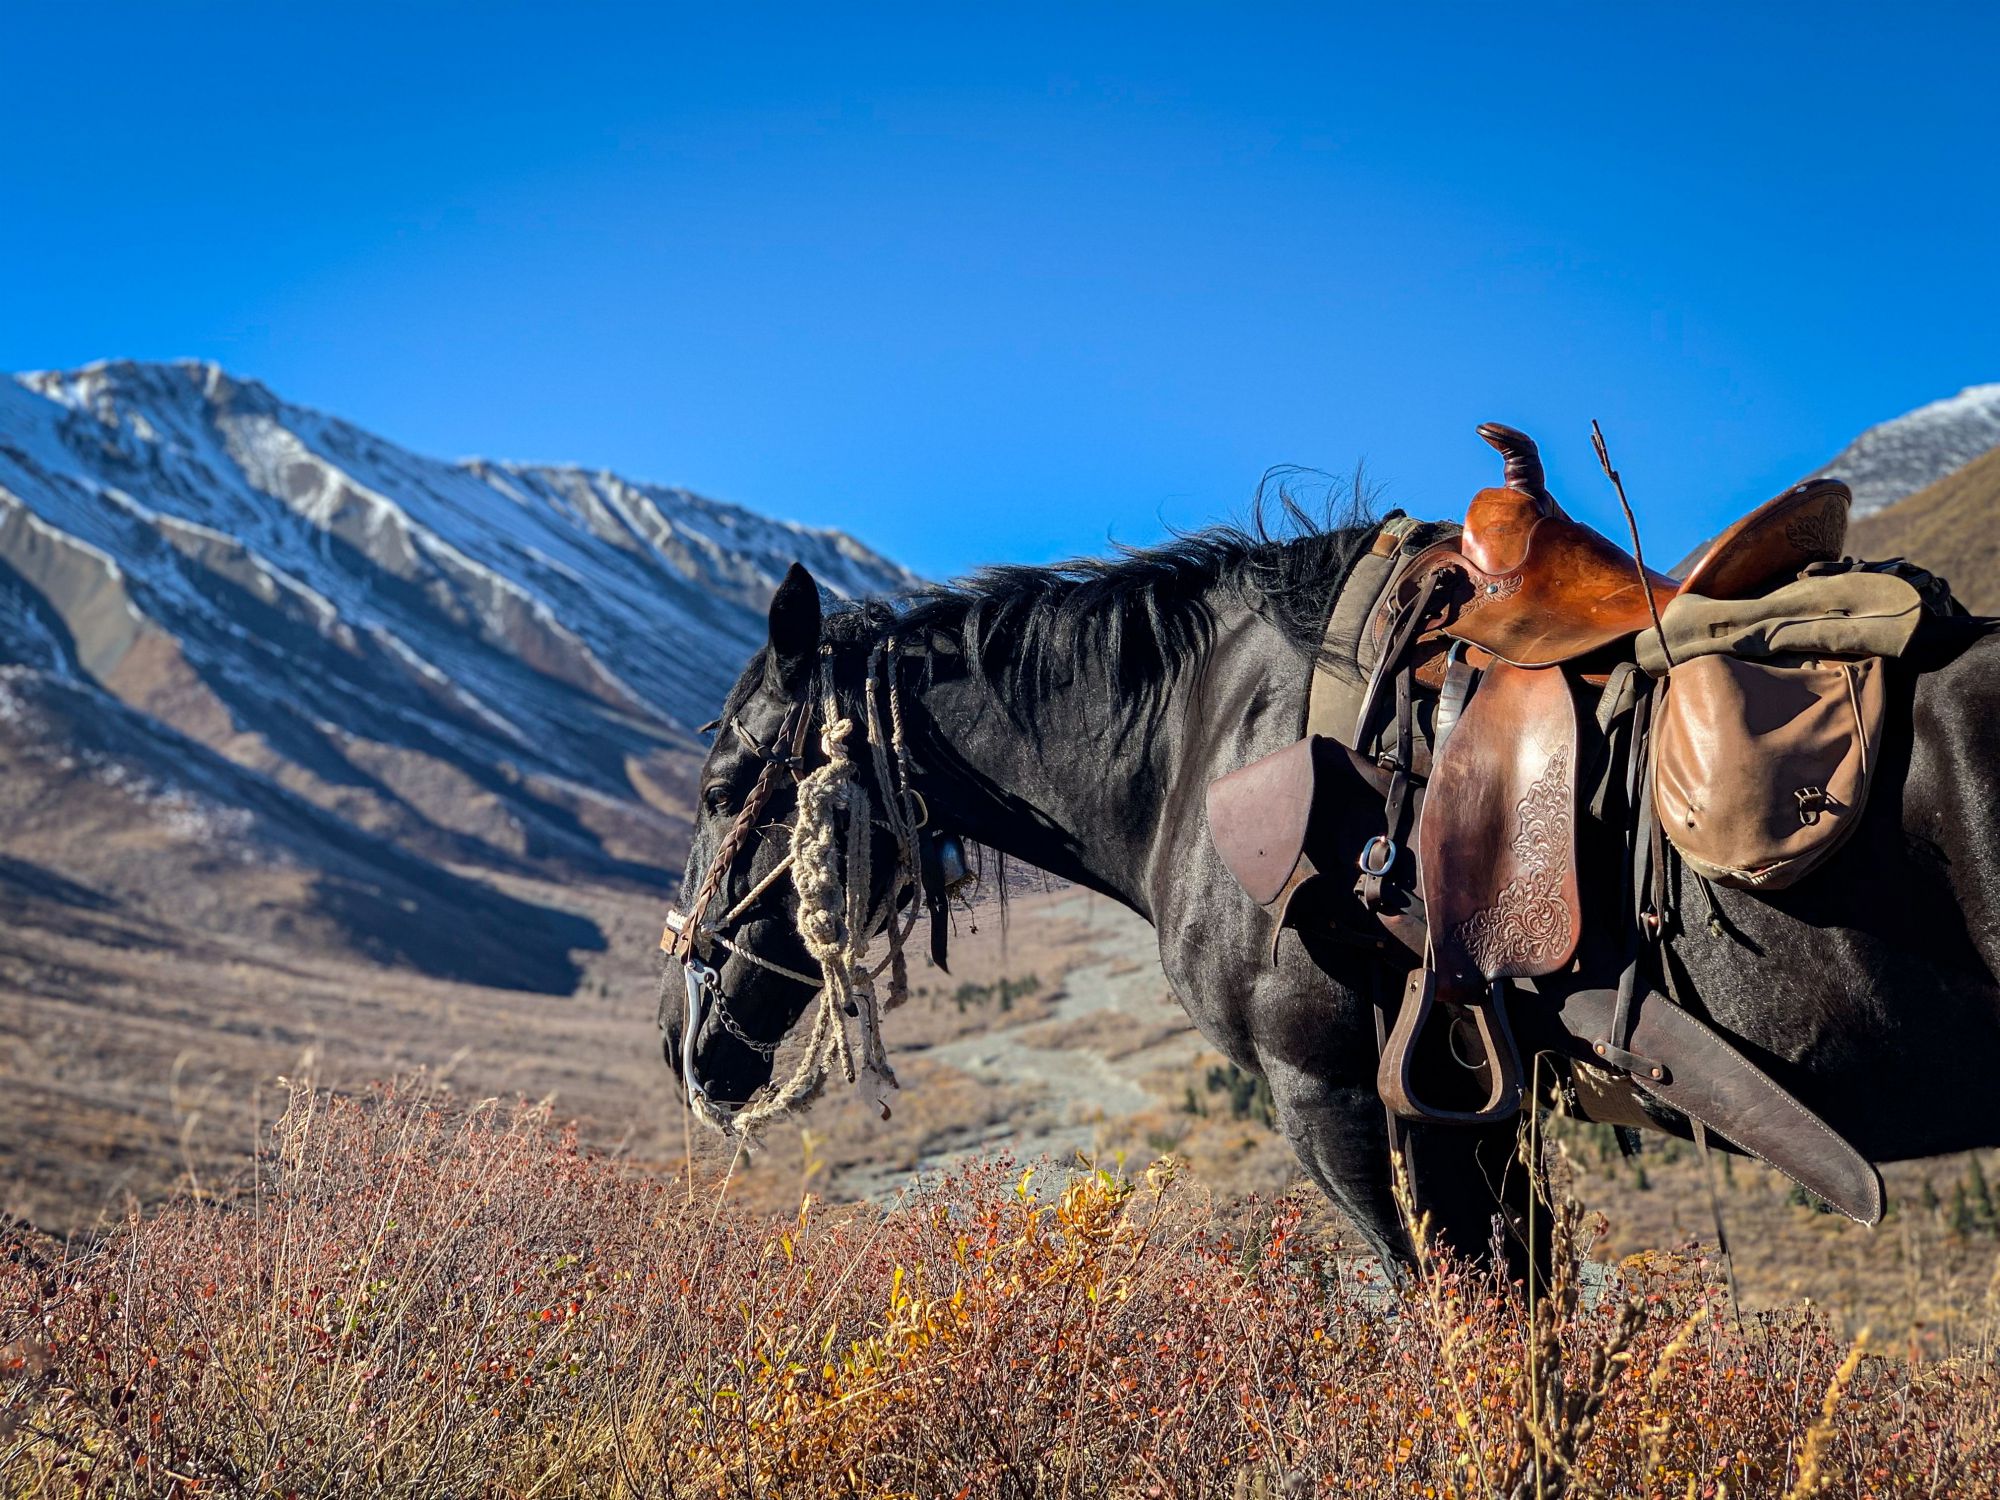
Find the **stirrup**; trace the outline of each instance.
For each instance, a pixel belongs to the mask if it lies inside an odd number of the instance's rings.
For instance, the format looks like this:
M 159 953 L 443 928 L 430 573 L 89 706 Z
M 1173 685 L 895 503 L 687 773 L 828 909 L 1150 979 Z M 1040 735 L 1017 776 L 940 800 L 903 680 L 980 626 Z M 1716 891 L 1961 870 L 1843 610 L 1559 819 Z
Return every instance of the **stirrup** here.
M 1376 1084 L 1384 1102 L 1397 1116 L 1414 1121 L 1466 1125 L 1498 1123 L 1518 1113 L 1523 1093 L 1521 1065 L 1506 1014 L 1502 984 L 1472 985 L 1444 980 L 1428 966 L 1410 971 L 1396 1022 L 1382 1048 Z M 1473 1082 L 1482 1068 L 1486 1073 L 1484 1102 L 1472 1091 L 1461 1101 L 1436 1094 L 1440 1080 Z M 1460 1044 L 1469 1041 L 1476 1056 L 1461 1055 Z M 1440 1003 L 1452 1014 L 1434 1017 Z

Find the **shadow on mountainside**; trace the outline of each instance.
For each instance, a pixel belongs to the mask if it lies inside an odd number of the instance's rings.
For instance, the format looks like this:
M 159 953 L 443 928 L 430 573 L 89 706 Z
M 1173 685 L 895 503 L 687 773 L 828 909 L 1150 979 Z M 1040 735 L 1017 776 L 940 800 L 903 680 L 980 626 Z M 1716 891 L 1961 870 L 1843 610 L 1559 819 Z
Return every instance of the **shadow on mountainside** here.
M 56 903 L 78 915 L 115 909 L 160 925 L 163 945 L 185 933 L 269 940 L 305 953 L 345 954 L 445 980 L 550 994 L 570 995 L 582 974 L 573 953 L 602 951 L 607 939 L 595 921 L 571 912 L 525 901 L 419 857 L 351 824 L 86 684 L 27 669 L 0 672 L 0 838 L 9 852 L 0 874 L 8 905 Z

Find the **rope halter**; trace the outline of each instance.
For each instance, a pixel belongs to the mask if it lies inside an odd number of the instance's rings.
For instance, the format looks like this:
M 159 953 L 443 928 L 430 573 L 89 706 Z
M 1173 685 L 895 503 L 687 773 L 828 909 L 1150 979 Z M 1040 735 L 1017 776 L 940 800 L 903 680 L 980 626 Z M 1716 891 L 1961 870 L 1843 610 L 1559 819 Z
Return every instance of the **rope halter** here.
M 880 821 L 895 841 L 898 863 L 879 906 L 871 906 L 873 830 L 879 822 L 850 747 L 857 725 L 840 711 L 830 655 L 823 658 L 817 686 L 821 764 L 802 775 L 804 747 L 814 716 L 811 694 L 792 704 L 776 738 L 787 753 L 767 752 L 739 725 L 734 730 L 767 762 L 720 842 L 686 911 L 670 910 L 660 947 L 681 964 L 687 999 L 678 1066 L 690 1106 L 698 1118 L 727 1137 L 748 1142 L 773 1121 L 800 1110 L 821 1092 L 833 1072 L 884 1091 L 898 1087 L 882 1038 L 879 1012 L 899 1005 L 908 993 L 904 945 L 921 903 L 912 898 L 907 921 L 896 924 L 897 906 L 920 882 L 916 853 L 918 799 L 909 784 L 909 761 L 903 745 L 895 644 L 891 639 L 872 652 L 864 697 L 864 731 L 883 804 Z M 760 968 L 814 988 L 818 1004 L 804 1052 L 790 1079 L 765 1096 L 733 1108 L 710 1097 L 696 1067 L 696 1044 L 711 1014 L 731 1035 L 767 1056 L 779 1045 L 750 1039 L 732 1017 L 719 974 L 699 954 L 707 941 Z M 797 782 L 797 806 L 787 855 L 714 924 L 704 919 L 787 770 Z M 797 894 L 797 930 L 819 970 L 818 977 L 775 963 L 729 937 L 727 931 L 788 873 Z M 886 933 L 889 951 L 871 968 L 867 955 L 877 933 Z M 883 721 L 877 676 L 886 679 L 893 733 Z M 887 995 L 878 996 L 875 980 L 888 973 Z M 877 1103 L 886 1118 L 889 1108 L 878 1092 Z M 663 975 L 661 1025 L 666 1023 Z

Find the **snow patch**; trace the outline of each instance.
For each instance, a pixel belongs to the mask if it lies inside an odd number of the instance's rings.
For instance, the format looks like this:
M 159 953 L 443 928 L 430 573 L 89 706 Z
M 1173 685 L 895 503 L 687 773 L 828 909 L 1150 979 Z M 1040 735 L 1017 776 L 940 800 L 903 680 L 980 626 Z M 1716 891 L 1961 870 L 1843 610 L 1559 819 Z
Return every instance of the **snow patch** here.
M 1834 477 L 1848 484 L 1854 495 L 1853 516 L 1867 515 L 1900 501 L 2000 445 L 2000 383 L 1969 387 L 1954 396 L 1936 401 L 1866 430 L 1828 464 L 1809 478 Z

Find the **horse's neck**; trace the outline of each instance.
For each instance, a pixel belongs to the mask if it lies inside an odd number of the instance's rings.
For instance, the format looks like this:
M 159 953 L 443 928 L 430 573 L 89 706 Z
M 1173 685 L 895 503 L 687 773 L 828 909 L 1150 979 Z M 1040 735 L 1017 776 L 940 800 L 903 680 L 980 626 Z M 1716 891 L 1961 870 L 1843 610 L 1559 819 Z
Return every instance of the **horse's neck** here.
M 921 778 L 936 822 L 1001 853 L 1110 896 L 1151 920 L 1158 882 L 1186 819 L 1202 820 L 1201 791 L 1220 768 L 1212 765 L 1218 741 L 1206 719 L 1217 706 L 1240 702 L 1240 678 L 1268 676 L 1277 634 L 1237 610 L 1224 610 L 1210 648 L 1186 661 L 1136 711 L 1115 693 L 1097 662 L 1081 662 L 1060 684 L 1039 694 L 1030 714 L 978 670 L 928 689 L 924 704 L 933 735 Z M 1245 648 L 1260 631 L 1271 634 L 1262 651 Z

